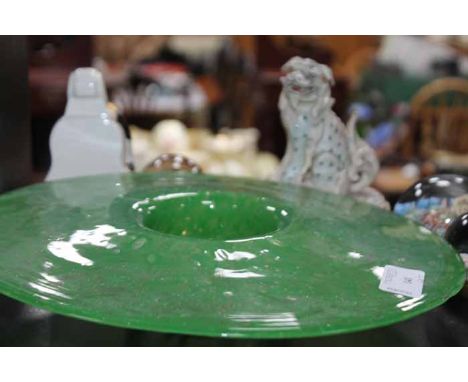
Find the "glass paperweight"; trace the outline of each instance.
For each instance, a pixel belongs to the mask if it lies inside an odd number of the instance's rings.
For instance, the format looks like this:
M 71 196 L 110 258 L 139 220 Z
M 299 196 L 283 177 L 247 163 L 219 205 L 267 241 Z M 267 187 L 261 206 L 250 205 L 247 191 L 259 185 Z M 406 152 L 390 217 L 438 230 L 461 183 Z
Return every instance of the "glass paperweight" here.
M 444 236 L 447 229 L 454 219 L 460 215 L 468 212 L 468 178 L 464 176 L 452 174 L 441 174 L 432 176 L 422 179 L 408 189 L 399 199 L 394 207 L 394 212 L 399 215 L 404 216 L 423 225 L 432 231 L 442 236 Z
M 201 173 L 202 171 L 201 167 L 196 163 L 190 159 L 186 157 L 179 154 L 174 154 L 166 153 L 168 154 L 163 154 L 154 159 L 149 165 L 147 165 L 144 171 L 147 172 L 175 171 L 189 172 L 194 173 Z
M 445 235 L 445 239 L 459 252 L 465 264 L 465 267 L 468 267 L 468 212 L 455 218 L 448 228 Z

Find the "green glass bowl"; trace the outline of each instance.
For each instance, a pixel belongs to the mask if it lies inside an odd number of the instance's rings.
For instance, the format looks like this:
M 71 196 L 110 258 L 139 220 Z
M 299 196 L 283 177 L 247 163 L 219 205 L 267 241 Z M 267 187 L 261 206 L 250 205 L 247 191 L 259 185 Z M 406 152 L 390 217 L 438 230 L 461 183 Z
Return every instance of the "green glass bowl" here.
M 444 240 L 408 220 L 351 199 L 292 185 L 243 179 L 174 173 L 135 174 L 88 177 L 38 184 L 0 195 L 0 292 L 26 303 L 58 313 L 105 324 L 138 329 L 210 336 L 257 338 L 307 337 L 349 332 L 391 324 L 414 316 L 438 306 L 460 290 L 465 280 L 465 271 L 460 257 Z M 392 265 L 425 271 L 423 296 L 413 299 L 381 291 L 378 287 L 384 265 Z

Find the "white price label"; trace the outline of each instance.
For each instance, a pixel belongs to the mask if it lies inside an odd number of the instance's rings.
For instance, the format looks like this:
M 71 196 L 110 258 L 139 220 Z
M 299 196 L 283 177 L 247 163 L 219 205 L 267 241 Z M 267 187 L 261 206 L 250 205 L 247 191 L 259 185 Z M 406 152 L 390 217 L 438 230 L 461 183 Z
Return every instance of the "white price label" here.
M 380 282 L 379 289 L 384 291 L 402 295 L 414 298 L 420 297 L 422 295 L 425 273 L 419 270 L 410 269 L 389 265 L 385 265 L 383 275 Z

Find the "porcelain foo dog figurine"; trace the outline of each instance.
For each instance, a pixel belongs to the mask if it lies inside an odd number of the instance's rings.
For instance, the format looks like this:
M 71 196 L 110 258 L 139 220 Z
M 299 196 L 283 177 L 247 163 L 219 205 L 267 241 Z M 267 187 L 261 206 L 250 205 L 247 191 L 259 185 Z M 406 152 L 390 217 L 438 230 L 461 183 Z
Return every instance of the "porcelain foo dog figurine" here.
M 356 117 L 352 117 L 346 127 L 331 109 L 334 102 L 330 88 L 334 81 L 331 69 L 308 58 L 293 57 L 281 69 L 286 73 L 281 79 L 283 88 L 279 101 L 279 108 L 288 139 L 286 154 L 282 160 L 276 180 L 303 185 L 333 193 L 350 195 L 360 200 L 388 209 L 389 205 L 380 193 L 369 186 L 377 174 L 379 166 L 375 153 L 357 134 L 355 130 Z

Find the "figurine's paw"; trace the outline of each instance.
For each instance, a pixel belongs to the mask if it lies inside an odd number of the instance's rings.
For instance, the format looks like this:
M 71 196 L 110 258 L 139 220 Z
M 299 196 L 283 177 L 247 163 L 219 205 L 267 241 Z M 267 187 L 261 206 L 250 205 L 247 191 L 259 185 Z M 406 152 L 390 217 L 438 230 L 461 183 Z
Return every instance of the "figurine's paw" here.
M 373 205 L 386 210 L 391 210 L 389 203 L 380 192 L 375 189 L 370 187 L 367 187 L 362 190 L 351 195 L 356 199 Z

